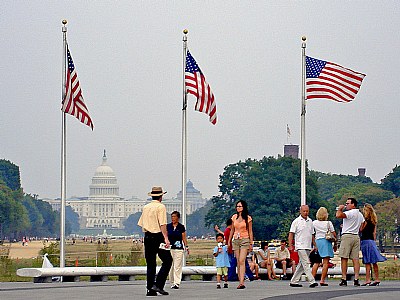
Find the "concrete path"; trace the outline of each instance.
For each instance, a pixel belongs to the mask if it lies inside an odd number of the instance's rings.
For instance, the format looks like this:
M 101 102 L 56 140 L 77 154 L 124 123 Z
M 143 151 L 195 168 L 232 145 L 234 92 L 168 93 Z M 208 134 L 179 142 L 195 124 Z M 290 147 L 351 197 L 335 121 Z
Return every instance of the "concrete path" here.
M 19 299 L 58 300 L 65 299 L 69 300 L 104 299 L 110 300 L 123 299 L 162 299 L 166 300 L 179 299 L 183 300 L 188 299 L 218 300 L 225 299 L 229 300 L 238 299 L 275 299 L 279 300 L 290 299 L 300 300 L 305 299 L 309 300 L 334 299 L 346 300 L 351 299 L 370 300 L 385 299 L 400 299 L 400 281 L 383 281 L 379 287 L 355 287 L 351 285 L 347 287 L 340 287 L 337 280 L 330 280 L 328 287 L 309 288 L 306 282 L 302 288 L 289 288 L 289 281 L 260 281 L 246 282 L 246 290 L 236 290 L 237 282 L 229 282 L 229 289 L 216 289 L 216 282 L 191 281 L 182 282 L 180 290 L 171 290 L 167 284 L 165 290 L 169 292 L 170 296 L 145 297 L 145 281 L 120 282 L 114 281 L 93 283 L 89 282 L 67 283 L 61 283 L 55 282 L 47 284 L 41 283 L 18 283 L 0 282 L 0 299 L 14 300 Z

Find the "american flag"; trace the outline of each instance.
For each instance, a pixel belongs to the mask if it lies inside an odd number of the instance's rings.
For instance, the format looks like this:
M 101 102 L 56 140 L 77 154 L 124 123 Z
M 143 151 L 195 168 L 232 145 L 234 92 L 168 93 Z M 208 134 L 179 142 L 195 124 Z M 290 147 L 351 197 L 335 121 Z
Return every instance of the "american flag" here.
M 362 81 L 366 75 L 343 67 L 334 63 L 329 62 L 306 56 L 306 89 L 307 99 L 327 99 L 339 102 L 349 102 L 354 99 L 360 88 Z
M 205 113 L 209 115 L 209 121 L 215 125 L 217 121 L 216 108 L 215 99 L 210 87 L 206 81 L 205 77 L 195 60 L 192 56 L 188 50 L 187 53 L 186 59 L 185 78 L 185 84 L 187 93 L 193 94 L 197 99 L 195 110 Z
M 62 102 L 62 111 L 69 114 L 74 116 L 83 123 L 89 126 L 93 129 L 93 124 L 83 98 L 79 81 L 71 55 L 67 45 L 67 51 L 68 67 L 66 79 L 66 86 L 65 97 Z

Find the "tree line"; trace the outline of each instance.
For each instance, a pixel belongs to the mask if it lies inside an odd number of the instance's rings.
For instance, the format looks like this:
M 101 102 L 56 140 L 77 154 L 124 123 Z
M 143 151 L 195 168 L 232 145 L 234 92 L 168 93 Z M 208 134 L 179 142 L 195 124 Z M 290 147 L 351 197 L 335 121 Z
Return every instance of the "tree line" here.
M 205 217 L 205 225 L 211 228 L 216 224 L 224 226 L 227 218 L 231 217 L 235 212 L 235 203 L 239 200 L 247 201 L 250 213 L 253 218 L 253 229 L 255 238 L 261 240 L 267 240 L 279 238 L 286 238 L 292 221 L 298 215 L 300 203 L 300 160 L 289 157 L 265 157 L 259 160 L 250 159 L 226 166 L 224 172 L 220 175 L 219 186 L 220 195 L 212 197 L 212 205 Z M 314 220 L 317 209 L 322 206 L 327 208 L 337 231 L 340 229 L 340 221 L 335 218 L 335 209 L 339 204 L 343 204 L 347 197 L 355 197 L 362 206 L 366 203 L 370 203 L 376 208 L 380 222 L 378 226 L 378 236 L 382 244 L 385 239 L 394 239 L 400 232 L 396 220 L 400 220 L 400 166 L 396 166 L 385 178 L 381 180 L 381 184 L 373 183 L 369 177 L 363 176 L 341 175 L 320 172 L 307 169 L 306 174 L 307 197 L 306 202 L 310 207 L 310 217 Z
M 0 241 L 6 237 L 11 240 L 20 240 L 23 236 L 34 237 L 56 237 L 60 230 L 60 217 L 58 212 L 53 211 L 51 205 L 46 202 L 37 199 L 32 195 L 24 193 L 20 183 L 20 172 L 18 166 L 7 160 L 2 159 L 0 162 Z M 71 223 L 66 224 L 66 231 L 71 232 Z
M 259 160 L 255 159 L 249 159 L 232 164 L 226 166 L 219 179 L 219 195 L 213 196 L 205 206 L 187 217 L 187 226 L 188 234 L 199 236 L 212 232 L 215 224 L 224 227 L 226 220 L 235 212 L 234 203 L 239 200 L 244 200 L 248 202 L 250 212 L 254 220 L 254 230 L 255 238 L 262 240 L 286 237 L 292 220 L 297 216 L 300 203 L 300 160 L 289 157 L 265 157 Z M 334 218 L 336 206 L 341 203 L 348 197 L 354 197 L 362 204 L 369 203 L 375 206 L 379 218 L 378 235 L 382 244 L 387 240 L 393 239 L 400 231 L 396 222 L 400 219 L 400 165 L 396 167 L 381 180 L 381 184 L 373 183 L 369 177 L 363 176 L 342 175 L 326 173 L 306 169 L 307 203 L 310 207 L 310 215 L 314 220 L 316 211 L 319 207 L 324 206 L 328 209 L 331 219 L 338 231 L 340 222 Z M 54 212 L 49 204 L 40 200 L 29 194 L 24 193 L 21 187 L 19 167 L 7 160 L 0 160 L 0 237 L 19 238 L 26 236 L 59 236 L 60 217 L 58 212 Z M 66 233 L 77 232 L 79 227 L 77 214 L 67 205 L 66 210 Z M 131 216 L 125 221 L 126 231 L 130 233 L 140 232 L 136 225 L 140 212 Z

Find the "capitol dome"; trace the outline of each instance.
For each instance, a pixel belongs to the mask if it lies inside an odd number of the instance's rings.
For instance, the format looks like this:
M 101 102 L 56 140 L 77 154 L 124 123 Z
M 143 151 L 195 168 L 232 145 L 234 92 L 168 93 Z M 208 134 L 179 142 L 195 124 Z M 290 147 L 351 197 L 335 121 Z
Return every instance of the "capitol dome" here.
M 119 194 L 119 187 L 117 183 L 117 179 L 113 170 L 107 163 L 107 159 L 105 149 L 104 154 L 102 160 L 102 164 L 97 168 L 93 177 L 92 178 L 92 184 L 89 186 L 90 190 L 89 195 L 89 199 L 100 199 L 105 200 L 116 199 L 120 199 Z
M 94 177 L 102 176 L 110 176 L 115 177 L 115 175 L 113 169 L 109 166 L 107 164 L 107 159 L 105 155 L 103 157 L 103 161 L 101 165 L 96 169 Z

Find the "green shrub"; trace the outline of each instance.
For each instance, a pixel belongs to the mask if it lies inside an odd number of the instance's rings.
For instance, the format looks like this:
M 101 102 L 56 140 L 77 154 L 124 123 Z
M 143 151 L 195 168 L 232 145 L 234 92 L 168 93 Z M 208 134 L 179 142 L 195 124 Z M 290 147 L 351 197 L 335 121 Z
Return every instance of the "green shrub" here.
M 43 243 L 43 249 L 41 249 L 39 253 L 43 256 L 43 254 L 44 256 L 47 252 L 49 261 L 54 265 L 52 266 L 60 266 L 60 247 L 59 242 L 54 242 L 50 243 Z

